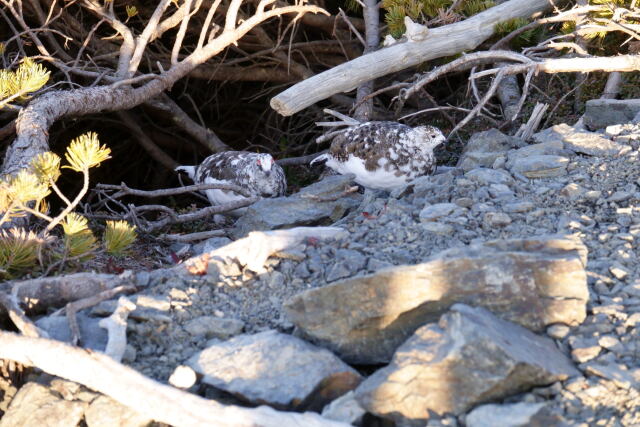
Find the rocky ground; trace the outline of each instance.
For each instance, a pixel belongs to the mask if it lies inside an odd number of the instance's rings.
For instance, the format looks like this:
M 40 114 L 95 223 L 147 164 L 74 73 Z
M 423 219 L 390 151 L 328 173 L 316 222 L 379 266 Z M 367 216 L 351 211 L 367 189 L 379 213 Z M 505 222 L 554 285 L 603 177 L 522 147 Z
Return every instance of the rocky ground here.
M 231 237 L 239 238 L 251 230 L 333 223 L 347 231 L 347 237 L 325 240 L 311 238 L 270 258 L 259 274 L 230 261 L 219 266 L 217 274 L 185 278 L 167 274 L 139 273 L 136 280 L 149 282 L 144 292 L 130 298 L 138 305 L 128 321 L 128 346 L 124 362 L 165 383 L 180 364 L 205 376 L 189 390 L 239 405 L 266 403 L 279 409 L 318 410 L 336 397 L 355 388 L 324 414 L 371 426 L 385 418 L 399 425 L 545 425 L 640 426 L 640 267 L 637 241 L 640 237 L 640 124 L 621 124 L 599 133 L 564 124 L 539 132 L 529 144 L 493 130 L 473 135 L 457 167 L 422 179 L 390 194 L 376 191 L 351 192 L 352 178 L 333 176 L 291 197 L 258 202 L 238 222 Z M 87 309 L 86 327 L 114 310 L 115 300 Z M 218 237 L 202 244 L 175 249 L 196 254 L 224 246 L 231 240 Z M 266 367 L 261 377 L 249 382 L 243 367 L 254 367 L 259 361 Z M 430 283 L 439 295 L 420 291 L 420 283 Z M 11 408 L 0 424 L 10 425 Z M 581 259 L 588 250 L 586 268 Z

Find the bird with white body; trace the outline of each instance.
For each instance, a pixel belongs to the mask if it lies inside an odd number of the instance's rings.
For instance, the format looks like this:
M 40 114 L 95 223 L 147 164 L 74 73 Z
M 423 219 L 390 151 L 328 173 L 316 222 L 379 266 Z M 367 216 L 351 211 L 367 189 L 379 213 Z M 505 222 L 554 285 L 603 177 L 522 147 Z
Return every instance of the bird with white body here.
M 436 164 L 433 149 L 446 140 L 441 131 L 433 126 L 419 126 L 414 128 L 395 122 L 366 122 L 349 128 L 334 138 L 328 153 L 322 155 L 313 160 L 310 164 L 321 163 L 340 174 L 354 173 L 356 183 L 373 189 L 392 190 L 404 185 L 415 178 L 435 172 Z
M 198 166 L 180 166 L 174 169 L 178 172 L 184 172 L 197 184 L 229 184 L 239 186 L 246 190 L 253 197 L 265 198 L 283 196 L 286 191 L 286 179 L 283 169 L 276 163 L 270 154 L 265 154 L 242 151 L 228 151 L 215 154 L 208 157 Z M 228 190 L 216 189 L 203 190 L 209 201 L 213 205 L 222 205 L 241 200 L 246 200 L 244 196 Z M 235 216 L 241 215 L 247 208 L 233 210 L 231 214 Z

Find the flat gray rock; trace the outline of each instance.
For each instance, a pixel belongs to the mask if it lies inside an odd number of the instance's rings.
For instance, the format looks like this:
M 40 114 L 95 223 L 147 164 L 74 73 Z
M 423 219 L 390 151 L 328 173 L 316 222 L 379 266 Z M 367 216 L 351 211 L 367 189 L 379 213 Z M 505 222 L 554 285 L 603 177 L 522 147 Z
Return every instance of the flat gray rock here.
M 470 171 L 465 174 L 465 178 L 477 183 L 484 185 L 497 184 L 504 184 L 508 185 L 514 182 L 514 178 L 507 172 L 503 170 L 497 169 L 481 168 L 477 168 Z
M 604 128 L 610 125 L 632 122 L 637 114 L 640 113 L 640 99 L 628 99 L 624 100 L 606 99 L 593 99 L 586 102 L 585 108 L 584 121 L 585 125 L 594 130 Z
M 466 427 L 524 427 L 531 426 L 536 420 L 547 405 L 546 403 L 531 403 L 521 402 L 513 404 L 489 404 L 480 406 L 471 411 L 465 418 Z M 551 427 L 551 424 L 539 424 L 540 426 Z
M 536 386 L 547 385 L 579 374 L 567 357 L 560 352 L 549 338 L 540 336 L 520 326 L 500 319 L 484 308 L 476 308 L 456 303 L 448 313 L 442 316 L 437 324 L 428 324 L 418 329 L 396 352 L 390 364 L 371 375 L 356 390 L 356 399 L 368 412 L 401 423 L 423 423 L 429 418 L 428 411 L 432 411 L 440 415 L 447 413 L 462 414 L 479 403 L 499 399 Z
M 459 206 L 453 203 L 437 203 L 439 204 L 428 205 L 423 208 L 419 215 L 420 221 L 425 222 L 434 221 L 440 218 L 445 217 L 449 215 L 459 208 Z
M 88 405 L 86 402 L 74 401 L 68 401 L 60 397 L 46 386 L 34 382 L 30 382 L 21 387 L 13 398 L 9 407 L 0 420 L 0 427 L 66 427 L 79 425 L 83 417 L 84 412 Z
M 247 208 L 246 212 L 239 218 L 230 234 L 236 239 L 246 236 L 250 231 L 263 231 L 301 226 L 328 225 L 340 219 L 350 210 L 359 206 L 363 196 L 357 192 L 341 196 L 344 191 L 355 184 L 353 174 L 330 176 L 301 190 L 297 193 L 288 197 L 271 198 L 263 199 Z
M 98 325 L 100 318 L 90 317 L 81 312 L 76 314 L 76 318 L 79 326 L 81 342 L 82 347 L 102 352 L 105 350 L 108 338 L 107 330 Z M 50 338 L 67 343 L 71 343 L 71 333 L 66 316 L 48 316 L 37 320 L 35 324 L 48 333 Z
M 542 142 L 545 141 L 562 141 L 564 148 L 574 152 L 592 156 L 597 156 L 604 157 L 617 155 L 625 149 L 625 145 L 613 141 L 598 133 L 579 130 L 565 124 L 559 124 L 538 133 L 533 136 L 534 140 Z
M 514 160 L 509 170 L 515 174 L 520 174 L 528 178 L 545 178 L 562 176 L 567 174 L 567 168 L 569 161 L 567 157 L 552 155 L 535 155 L 528 157 L 520 157 Z
M 346 361 L 364 364 L 388 362 L 397 347 L 424 323 L 436 320 L 454 304 L 460 302 L 486 307 L 501 317 L 518 323 L 535 331 L 542 331 L 547 325 L 558 323 L 573 325 L 581 323 L 586 315 L 586 303 L 589 297 L 584 266 L 586 262 L 586 248 L 578 239 L 544 236 L 537 238 L 494 241 L 443 251 L 422 264 L 393 267 L 339 281 L 323 287 L 304 291 L 286 301 L 284 308 L 289 318 L 306 338 L 333 351 Z
M 634 377 L 632 373 L 617 364 L 605 364 L 593 362 L 588 362 L 580 367 L 587 373 L 604 378 L 613 382 L 619 387 L 624 389 L 628 389 L 632 387 L 638 388 L 640 385 Z
M 244 327 L 244 323 L 237 319 L 232 319 L 220 318 L 213 316 L 201 316 L 188 321 L 184 326 L 185 330 L 192 336 L 204 336 L 207 338 L 227 339 L 241 333 Z
M 565 149 L 562 141 L 554 132 L 551 137 L 543 136 L 543 133 L 548 131 L 544 131 L 533 136 L 534 140 L 540 141 L 540 143 L 530 145 L 514 150 L 509 151 L 505 166 L 508 170 L 511 168 L 516 160 L 541 155 L 569 156 L 570 152 Z
M 466 172 L 479 167 L 491 168 L 498 157 L 505 155 L 507 151 L 517 146 L 517 141 L 496 129 L 490 129 L 490 130 L 473 134 L 466 145 L 457 166 Z
M 280 408 L 321 408 L 326 404 L 357 386 L 361 379 L 359 374 L 329 351 L 314 346 L 295 337 L 271 330 L 252 335 L 241 335 L 224 342 L 217 343 L 191 357 L 186 364 L 204 377 L 202 381 L 241 398 L 254 404 L 267 404 Z

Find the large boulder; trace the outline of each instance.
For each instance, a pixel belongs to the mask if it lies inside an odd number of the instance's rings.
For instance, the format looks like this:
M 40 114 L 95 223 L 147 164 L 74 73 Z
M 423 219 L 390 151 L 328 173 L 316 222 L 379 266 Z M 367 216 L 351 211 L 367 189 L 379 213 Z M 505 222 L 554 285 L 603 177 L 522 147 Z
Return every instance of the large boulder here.
M 296 227 L 298 226 L 329 225 L 340 219 L 350 210 L 358 206 L 362 199 L 362 195 L 356 192 L 345 194 L 345 190 L 355 185 L 354 174 L 330 176 L 303 189 L 299 192 L 288 197 L 284 197 L 263 199 L 247 208 L 246 212 L 239 218 L 230 234 L 236 239 L 246 236 L 250 231 L 262 231 Z
M 361 376 L 329 351 L 316 347 L 293 336 L 271 330 L 255 334 L 237 336 L 227 341 L 215 343 L 190 358 L 186 364 L 204 377 L 202 381 L 254 404 L 265 404 L 284 409 L 321 409 L 328 403 L 357 386 L 361 380 Z
M 585 319 L 588 294 L 585 268 L 586 260 L 586 248 L 578 238 L 544 236 L 537 238 L 493 241 L 444 251 L 421 264 L 390 267 L 374 273 L 350 278 L 319 288 L 307 290 L 289 299 L 284 306 L 285 311 L 302 336 L 335 352 L 346 361 L 365 364 L 387 362 L 397 347 L 419 327 L 428 322 L 435 321 L 454 304 L 459 302 L 483 306 L 505 319 L 518 323 L 534 331 L 542 331 L 547 325 L 558 323 L 573 325 L 581 323 Z
M 449 313 L 443 315 L 439 322 L 421 327 L 397 350 L 390 364 L 371 375 L 356 390 L 356 399 L 368 412 L 393 420 L 402 425 L 424 426 L 431 410 L 440 415 L 447 413 L 463 414 L 477 404 L 496 399 L 500 399 L 536 386 L 547 385 L 579 374 L 566 356 L 559 351 L 551 339 L 537 335 L 518 325 L 500 319 L 485 309 L 456 304 Z

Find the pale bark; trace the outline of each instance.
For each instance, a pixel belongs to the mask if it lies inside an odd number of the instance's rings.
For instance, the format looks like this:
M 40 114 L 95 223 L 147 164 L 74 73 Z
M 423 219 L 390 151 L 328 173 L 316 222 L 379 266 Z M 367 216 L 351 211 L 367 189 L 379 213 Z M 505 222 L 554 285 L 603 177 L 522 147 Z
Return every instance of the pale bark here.
M 507 76 L 498 84 L 497 95 L 502 106 L 503 113 L 505 120 L 513 120 L 518 112 L 519 108 L 519 102 L 522 95 L 518 81 L 515 75 Z M 505 65 L 504 63 L 496 65 Z
M 549 0 L 511 0 L 498 6 L 493 7 L 466 20 L 442 27 L 430 29 L 425 41 L 398 43 L 391 46 L 365 55 L 316 75 L 293 86 L 271 99 L 271 107 L 284 116 L 289 116 L 332 95 L 342 92 L 347 92 L 354 89 L 363 82 L 412 67 L 429 60 L 472 50 L 492 35 L 495 24 L 517 17 L 529 17 L 550 7 Z
M 48 130 L 54 122 L 64 117 L 92 114 L 108 111 L 114 111 L 130 109 L 160 94 L 201 64 L 241 38 L 256 26 L 270 18 L 289 13 L 303 14 L 308 12 L 317 13 L 326 13 L 322 9 L 312 6 L 289 6 L 265 10 L 269 0 L 261 0 L 256 13 L 235 27 L 235 22 L 225 31 L 201 48 L 197 49 L 181 62 L 139 87 L 135 88 L 117 82 L 111 85 L 106 86 L 49 92 L 36 98 L 26 107 L 21 110 L 16 123 L 17 137 L 7 151 L 1 171 L 6 174 L 12 174 L 27 166 L 32 158 L 48 149 Z
M 611 73 L 608 77 L 605 87 L 602 94 L 600 98 L 603 99 L 615 99 L 619 92 L 623 80 L 623 76 L 621 72 L 616 72 Z
M 0 291 L 16 295 L 18 302 L 25 306 L 25 310 L 28 314 L 40 312 L 52 307 L 61 307 L 73 301 L 94 296 L 104 291 L 128 284 L 133 280 L 130 272 L 118 276 L 109 274 L 85 273 L 25 280 L 13 283 L 8 281 L 0 285 Z
M 190 259 L 175 268 L 178 272 L 188 273 L 194 264 L 208 263 L 212 259 L 230 259 L 258 274 L 264 273 L 266 260 L 272 255 L 300 244 L 311 238 L 321 240 L 343 238 L 347 233 L 344 229 L 337 227 L 298 227 L 286 230 L 258 231 L 251 232 L 248 236 L 208 253 Z
M 76 348 L 60 342 L 39 338 L 24 337 L 8 332 L 0 331 L 0 359 L 12 360 L 28 366 L 35 366 L 46 372 L 84 385 L 91 389 L 104 394 L 139 413 L 157 421 L 180 427 L 220 426 L 309 427 L 346 427 L 347 424 L 326 419 L 314 413 L 301 413 L 280 412 L 264 406 L 252 409 L 223 405 L 157 382 L 115 361 L 103 354 L 89 350 Z
M 366 45 L 364 51 L 365 54 L 375 51 L 379 45 L 380 39 L 379 16 L 379 4 L 377 0 L 364 0 L 364 5 L 363 14 L 365 22 L 365 33 Z M 374 88 L 374 80 L 369 80 L 360 85 L 357 91 L 356 102 L 359 103 L 354 115 L 355 118 L 361 121 L 370 121 L 373 111 L 373 99 L 368 99 L 363 102 L 360 102 L 372 93 Z
M 108 334 L 108 341 L 104 353 L 117 362 L 121 362 L 126 350 L 127 342 L 126 338 L 127 320 L 129 313 L 135 309 L 136 305 L 130 301 L 125 297 L 119 297 L 117 306 L 112 315 L 99 321 L 99 326 L 107 330 Z

